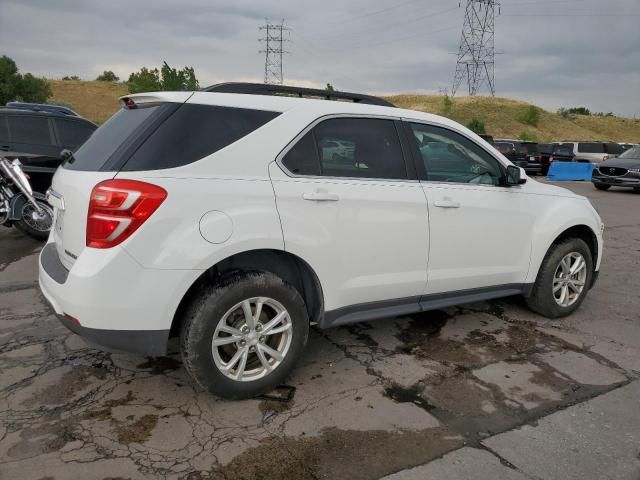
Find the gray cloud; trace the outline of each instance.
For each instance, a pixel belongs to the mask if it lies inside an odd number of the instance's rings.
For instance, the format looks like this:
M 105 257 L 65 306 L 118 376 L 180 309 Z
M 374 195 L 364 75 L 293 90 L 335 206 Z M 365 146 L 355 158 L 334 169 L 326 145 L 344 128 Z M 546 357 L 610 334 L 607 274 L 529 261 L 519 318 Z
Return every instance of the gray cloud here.
M 34 0 L 0 0 L 0 53 L 13 57 L 23 71 L 55 78 L 70 74 L 92 79 L 104 69 L 112 69 L 124 78 L 142 66 L 159 66 L 164 59 L 174 66 L 193 65 L 203 85 L 228 80 L 261 81 L 263 68 L 258 26 L 268 17 L 274 21 L 284 17 L 291 26 L 289 54 L 285 60 L 285 77 L 288 82 L 320 86 L 329 81 L 340 89 L 384 93 L 420 91 L 433 92 L 451 85 L 463 16 L 456 0 L 342 0 L 306 1 L 282 0 L 245 1 L 241 0 L 169 0 L 141 1 L 57 0 L 51 3 Z M 496 49 L 503 53 L 497 56 L 496 71 L 497 94 L 529 100 L 549 109 L 582 104 L 592 109 L 640 117 L 640 33 L 637 27 L 640 11 L 638 0 L 505 0 L 496 23 Z M 584 14 L 635 14 L 637 16 L 574 16 Z

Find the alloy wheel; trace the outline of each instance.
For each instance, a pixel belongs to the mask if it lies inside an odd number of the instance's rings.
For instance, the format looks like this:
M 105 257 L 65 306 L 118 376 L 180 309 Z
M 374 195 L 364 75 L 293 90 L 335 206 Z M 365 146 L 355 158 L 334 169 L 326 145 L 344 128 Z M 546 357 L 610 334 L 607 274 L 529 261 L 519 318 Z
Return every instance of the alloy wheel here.
M 562 307 L 568 307 L 574 304 L 580 297 L 586 285 L 587 275 L 587 264 L 583 254 L 576 252 L 571 252 L 563 257 L 555 271 L 553 282 L 553 295 L 556 303 Z

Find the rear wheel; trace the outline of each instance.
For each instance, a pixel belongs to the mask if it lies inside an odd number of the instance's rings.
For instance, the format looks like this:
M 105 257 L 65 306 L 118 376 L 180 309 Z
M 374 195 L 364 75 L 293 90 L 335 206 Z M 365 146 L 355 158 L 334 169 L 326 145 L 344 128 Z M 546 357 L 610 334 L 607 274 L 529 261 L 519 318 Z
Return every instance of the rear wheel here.
M 297 290 L 275 275 L 268 273 L 250 273 L 233 277 L 219 284 L 204 290 L 193 303 L 187 314 L 181 334 L 182 356 L 187 371 L 201 387 L 219 396 L 229 398 L 249 398 L 269 391 L 285 380 L 303 351 L 308 338 L 309 320 L 305 304 Z
M 529 307 L 534 311 L 549 318 L 557 318 L 569 315 L 580 306 L 591 284 L 593 272 L 593 262 L 590 249 L 582 239 L 572 238 L 552 246 L 542 264 L 531 295 L 526 301 Z
M 598 184 L 594 184 L 595 188 L 599 190 L 608 190 L 610 187 L 610 185 Z
M 26 234 L 38 240 L 47 240 L 53 221 L 53 211 L 49 204 L 44 201 L 36 199 L 37 204 L 40 208 L 39 212 L 33 204 L 27 201 L 22 207 L 19 220 L 15 222 L 16 227 Z

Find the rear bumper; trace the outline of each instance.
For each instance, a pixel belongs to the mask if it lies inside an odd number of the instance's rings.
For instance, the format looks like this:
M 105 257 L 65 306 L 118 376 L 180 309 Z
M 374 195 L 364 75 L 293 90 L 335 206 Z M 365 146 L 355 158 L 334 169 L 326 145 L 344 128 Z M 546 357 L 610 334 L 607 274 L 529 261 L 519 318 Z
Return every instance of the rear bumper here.
M 166 344 L 175 312 L 184 294 L 202 272 L 194 270 L 172 270 L 144 269 L 120 247 L 103 250 L 87 248 L 80 255 L 70 270 L 64 269 L 58 258 L 54 243 L 48 243 L 41 252 L 39 264 L 39 279 L 40 289 L 62 322 L 72 331 L 86 338 L 90 341 L 108 348 L 128 351 L 150 355 L 163 355 L 166 351 Z M 79 324 L 74 323 L 67 316 L 78 320 Z
M 63 315 L 57 315 L 61 323 L 71 331 L 79 335 L 91 343 L 103 348 L 142 354 L 148 356 L 161 356 L 166 354 L 166 348 L 169 335 L 169 330 L 113 330 L 86 328 L 74 322 Z

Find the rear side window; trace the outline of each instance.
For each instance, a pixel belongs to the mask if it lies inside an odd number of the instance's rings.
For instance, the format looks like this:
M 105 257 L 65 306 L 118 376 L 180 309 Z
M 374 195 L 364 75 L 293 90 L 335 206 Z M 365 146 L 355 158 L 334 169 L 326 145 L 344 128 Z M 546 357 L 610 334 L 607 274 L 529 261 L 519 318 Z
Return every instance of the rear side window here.
M 123 166 L 122 170 L 128 171 L 152 170 L 179 167 L 199 160 L 233 143 L 257 129 L 276 117 L 280 113 L 256 110 L 194 104 L 184 104 L 163 123 L 154 132 Z
M 397 131 L 393 121 L 384 119 L 354 118 L 339 118 L 326 120 L 317 125 L 313 131 L 321 166 L 321 172 L 322 176 L 342 177 L 396 179 L 407 179 L 406 167 Z
M 95 129 L 93 125 L 81 122 L 62 119 L 55 119 L 59 140 L 62 146 L 68 149 L 75 150 L 83 144 L 89 137 Z
M 292 148 L 291 148 L 283 158 L 282 162 L 289 171 L 296 175 L 309 175 L 318 176 L 321 172 L 313 136 L 311 130 Z
M 579 143 L 578 146 L 578 151 L 584 153 L 605 153 L 604 146 L 604 144 L 600 143 L 589 143 L 583 142 L 585 143 Z
M 9 138 L 8 131 L 6 116 L 0 116 L 0 144 L 4 145 L 4 144 L 9 142 Z
M 73 161 L 64 164 L 64 168 L 72 170 L 93 171 L 99 171 L 116 150 L 143 128 L 144 123 L 157 114 L 162 107 L 158 105 L 148 106 L 148 107 L 132 109 L 121 109 L 106 122 L 96 130 L 74 155 Z
M 11 141 L 15 143 L 19 143 L 39 145 L 51 145 L 52 143 L 48 119 L 47 117 L 21 115 L 7 116 Z

